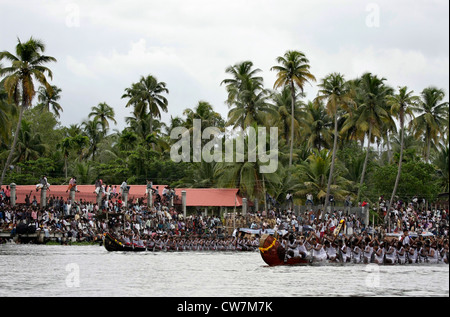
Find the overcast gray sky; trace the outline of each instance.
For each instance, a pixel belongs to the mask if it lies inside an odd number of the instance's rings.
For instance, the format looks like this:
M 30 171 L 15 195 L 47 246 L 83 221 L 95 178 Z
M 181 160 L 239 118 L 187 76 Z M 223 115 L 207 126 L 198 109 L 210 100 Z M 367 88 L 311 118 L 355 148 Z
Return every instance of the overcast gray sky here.
M 151 74 L 168 85 L 169 113 L 162 116 L 166 123 L 171 115 L 181 115 L 185 108 L 193 108 L 201 100 L 208 101 L 226 118 L 228 109 L 224 102 L 226 98 L 225 88 L 219 84 L 228 76 L 225 72 L 226 67 L 250 59 L 262 72 L 266 88 L 272 88 L 276 74 L 269 69 L 276 64 L 275 58 L 290 50 L 301 50 L 309 58 L 312 73 L 319 79 L 332 72 L 342 72 L 348 80 L 369 71 L 384 78 L 394 87 L 406 85 L 418 93 L 427 86 L 434 85 L 449 92 L 449 0 L 443 0 L 259 0 L 126 0 L 0 0 L 0 51 L 7 50 L 13 52 L 18 38 L 25 42 L 31 36 L 43 40 L 47 46 L 46 54 L 57 58 L 58 62 L 49 65 L 55 74 L 52 83 L 62 88 L 61 104 L 64 109 L 60 120 L 63 125 L 78 124 L 88 117 L 91 107 L 105 101 L 115 109 L 118 124 L 115 128 L 121 129 L 125 126 L 124 117 L 129 116 L 131 109 L 125 107 L 126 101 L 120 98 L 126 88 L 142 76 Z M 314 99 L 318 87 L 314 85 L 306 87 L 307 99 Z

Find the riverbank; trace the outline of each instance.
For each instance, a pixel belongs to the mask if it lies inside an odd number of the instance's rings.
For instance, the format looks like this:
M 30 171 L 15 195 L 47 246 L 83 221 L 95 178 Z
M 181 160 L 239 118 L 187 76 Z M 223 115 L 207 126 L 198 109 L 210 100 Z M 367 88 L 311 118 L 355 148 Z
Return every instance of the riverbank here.
M 101 245 L 102 241 L 101 237 L 97 237 L 90 241 L 79 241 L 74 237 L 67 237 L 62 233 L 53 233 L 42 231 L 37 231 L 34 233 L 16 233 L 9 231 L 0 231 L 0 244 L 6 243 L 23 244 L 55 245 Z

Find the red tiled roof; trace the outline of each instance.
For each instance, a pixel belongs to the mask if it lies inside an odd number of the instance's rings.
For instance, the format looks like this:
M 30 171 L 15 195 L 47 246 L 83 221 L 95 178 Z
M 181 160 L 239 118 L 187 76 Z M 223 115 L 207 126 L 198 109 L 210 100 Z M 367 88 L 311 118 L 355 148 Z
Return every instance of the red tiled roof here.
M 184 189 L 186 192 L 186 205 L 188 206 L 207 207 L 211 206 L 234 207 L 235 205 L 238 207 L 242 206 L 242 197 L 238 193 L 238 189 L 209 188 L 205 189 L 201 188 L 192 188 L 180 189 L 176 188 L 176 194 L 181 198 L 181 193 Z
M 182 191 L 186 191 L 186 205 L 197 207 L 227 207 L 242 206 L 242 197 L 238 193 L 238 189 L 220 188 L 175 188 L 178 199 L 174 203 L 181 205 L 181 197 Z M 31 194 L 31 201 L 35 195 L 39 204 L 40 202 L 41 191 L 37 192 L 35 185 L 18 185 L 16 188 L 17 203 L 21 204 L 25 203 L 25 195 Z M 80 192 L 75 193 L 75 200 L 82 199 L 96 203 L 96 194 L 94 193 L 95 185 L 78 185 L 77 188 Z M 66 200 L 69 196 L 69 192 L 66 193 L 68 185 L 50 185 L 50 191 L 47 191 L 47 196 L 63 197 Z M 144 197 L 146 190 L 146 185 L 130 185 L 128 199 L 134 199 Z M 161 195 L 165 185 L 153 185 L 154 190 L 158 186 Z M 121 185 L 117 185 L 117 192 L 120 193 L 119 189 Z M 253 206 L 252 202 L 248 202 L 248 206 Z

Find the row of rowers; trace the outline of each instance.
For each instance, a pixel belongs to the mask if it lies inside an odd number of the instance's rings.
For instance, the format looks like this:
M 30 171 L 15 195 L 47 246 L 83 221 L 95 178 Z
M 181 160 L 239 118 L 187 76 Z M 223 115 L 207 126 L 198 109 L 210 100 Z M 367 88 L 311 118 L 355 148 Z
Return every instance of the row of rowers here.
M 343 235 L 336 237 L 332 235 L 326 235 L 320 237 L 312 231 L 308 237 L 304 236 L 296 237 L 292 235 L 281 237 L 281 244 L 287 251 L 287 258 L 292 257 L 298 257 L 309 259 L 313 262 L 321 262 L 325 261 L 343 263 L 352 263 L 401 264 L 426 263 L 436 264 L 443 263 L 448 264 L 449 243 L 448 238 L 441 238 L 417 236 L 410 236 L 406 230 L 404 234 L 398 238 L 386 237 L 380 241 L 378 237 L 372 237 L 368 234 L 347 236 Z
M 258 250 L 259 244 L 259 238 L 255 236 L 253 237 L 236 237 L 232 236 L 225 238 L 199 237 L 194 236 L 190 237 L 182 236 L 169 236 L 165 234 L 153 234 L 148 236 L 142 237 L 138 235 L 130 234 L 126 234 L 122 232 L 120 235 L 116 234 L 124 245 L 132 245 L 136 247 L 144 247 L 149 251 L 254 251 Z

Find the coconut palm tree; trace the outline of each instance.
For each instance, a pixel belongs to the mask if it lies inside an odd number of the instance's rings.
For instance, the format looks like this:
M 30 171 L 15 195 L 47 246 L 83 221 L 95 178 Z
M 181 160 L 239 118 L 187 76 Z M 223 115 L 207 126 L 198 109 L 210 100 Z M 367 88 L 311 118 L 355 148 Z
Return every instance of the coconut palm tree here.
M 303 188 L 299 181 L 299 176 L 293 173 L 291 169 L 280 164 L 280 165 L 276 173 L 279 180 L 278 182 L 272 182 L 268 184 L 267 192 L 277 201 L 281 203 L 286 202 L 286 193 L 295 193 Z M 295 196 L 292 198 L 296 198 Z
M 382 144 L 387 146 L 387 151 L 388 163 L 391 164 L 393 154 L 391 148 L 391 143 L 390 141 L 391 135 L 397 135 L 397 125 L 394 118 L 396 111 L 395 106 L 392 110 L 392 106 L 389 102 L 385 102 L 382 104 L 388 115 L 384 121 L 380 131 L 381 136 L 376 137 L 376 142 L 379 149 Z M 394 94 L 394 90 L 392 88 L 392 94 Z M 388 96 L 388 98 L 390 97 L 392 96 Z
M 15 106 L 8 101 L 8 95 L 4 88 L 4 81 L 0 81 L 0 145 L 7 142 L 10 137 L 11 133 L 11 125 L 12 117 L 16 109 Z
M 273 108 L 269 103 L 269 94 L 267 90 L 259 90 L 255 85 L 251 85 L 248 90 L 242 92 L 240 96 L 228 113 L 228 118 L 227 125 L 232 125 L 234 129 L 239 127 L 243 130 L 255 124 L 262 126 L 267 126 L 267 119 L 276 114 Z
M 276 59 L 279 65 L 271 67 L 271 70 L 277 71 L 277 78 L 274 84 L 274 90 L 280 87 L 289 86 L 291 91 L 291 127 L 290 150 L 289 168 L 292 166 L 294 139 L 294 132 L 295 122 L 294 118 L 296 99 L 296 94 L 295 87 L 297 86 L 300 90 L 300 91 L 303 96 L 305 84 L 311 81 L 316 81 L 316 78 L 310 72 L 310 67 L 309 62 L 304 53 L 297 51 L 287 51 L 284 56 L 280 56 Z
M 448 192 L 449 190 L 449 171 L 450 161 L 449 163 L 450 157 L 449 147 L 447 143 L 447 145 L 441 147 L 441 148 L 435 157 L 433 161 L 438 170 L 439 180 L 441 184 L 441 191 L 444 192 Z
M 244 91 L 249 90 L 251 86 L 253 90 L 256 87 L 261 90 L 263 89 L 263 78 L 256 75 L 261 72 L 261 69 L 252 69 L 253 65 L 252 61 L 245 61 L 226 68 L 225 72 L 231 75 L 231 78 L 225 79 L 220 83 L 226 85 L 226 89 L 228 93 L 228 97 L 226 102 L 229 107 L 233 106 L 235 102 L 239 99 L 240 94 Z
M 326 198 L 327 185 L 329 176 L 332 157 L 331 152 L 326 149 L 320 150 L 314 149 L 308 159 L 300 164 L 296 172 L 300 185 L 300 189 L 295 193 L 299 197 L 305 197 L 307 193 L 311 193 L 318 199 L 322 201 Z M 334 184 L 330 185 L 336 199 L 344 199 L 349 193 L 346 188 L 350 187 L 351 183 L 341 175 L 341 172 L 336 169 L 333 176 L 334 180 Z
M 286 86 L 282 90 L 281 92 L 275 92 L 271 97 L 274 108 L 278 114 L 273 117 L 271 122 L 271 126 L 277 126 L 279 130 L 279 137 L 285 138 L 283 139 L 290 145 L 291 129 L 291 124 L 292 120 L 291 109 L 292 102 L 291 101 L 292 96 L 291 95 L 290 88 Z M 298 140 L 301 138 L 301 133 L 300 128 L 305 116 L 304 106 L 303 102 L 299 100 L 299 94 L 297 94 L 297 100 L 296 104 L 294 108 L 294 138 Z
M 146 136 L 142 143 L 143 145 L 148 147 L 149 149 L 150 145 L 151 145 L 157 153 L 155 154 L 160 154 L 161 156 L 165 154 L 170 153 L 170 145 L 165 139 L 160 136 L 160 133 L 157 133 L 157 131 L 154 131 L 153 133 Z
M 442 102 L 445 97 L 445 92 L 441 89 L 434 87 L 428 87 L 423 90 L 421 94 L 421 99 L 417 106 L 413 107 L 413 111 L 419 115 L 415 119 L 411 121 L 410 125 L 413 130 L 415 135 L 418 139 L 423 137 L 425 144 L 424 152 L 425 154 L 425 160 L 428 164 L 430 161 L 430 152 L 433 141 L 436 145 L 439 142 L 438 137 L 440 134 L 444 134 L 444 130 L 447 125 L 446 117 L 448 121 L 449 102 Z
M 78 135 L 82 133 L 82 130 L 81 125 L 77 124 L 71 124 L 67 127 L 63 127 L 64 135 L 66 137 L 73 137 Z
M 72 142 L 71 146 L 76 152 L 78 158 L 76 159 L 80 162 L 82 161 L 83 157 L 87 157 L 89 152 L 89 148 L 91 140 L 89 136 L 88 136 L 84 134 L 86 133 L 82 132 L 79 134 L 75 135 L 71 137 L 71 142 Z
M 395 153 L 400 153 L 401 148 L 402 144 L 403 143 L 403 144 L 404 154 L 405 156 L 405 150 L 410 150 L 416 153 L 420 151 L 421 147 L 421 142 L 415 138 L 412 132 L 409 128 L 405 127 L 403 133 L 403 142 L 402 141 L 401 142 L 402 136 L 402 130 L 400 129 L 396 134 L 392 136 L 391 141 L 392 151 Z
M 320 151 L 324 148 L 328 148 L 331 144 L 332 137 L 331 130 L 332 124 L 332 120 L 331 116 L 327 112 L 324 103 L 320 100 L 316 100 L 313 102 L 308 102 L 304 110 L 304 114 L 302 120 L 303 133 L 302 137 L 304 142 L 308 145 L 310 149 L 316 148 Z
M 78 185 L 79 184 L 91 184 L 93 183 L 95 178 L 94 169 L 91 165 L 91 162 L 87 161 L 89 162 L 78 162 L 75 164 L 73 174 L 76 176 Z
M 398 164 L 398 171 L 394 187 L 389 204 L 387 210 L 390 210 L 390 206 L 392 206 L 393 202 L 398 186 L 400 178 L 402 166 L 404 145 L 404 136 L 405 116 L 413 116 L 412 108 L 419 101 L 418 97 L 413 95 L 414 91 L 408 91 L 408 88 L 406 86 L 399 89 L 399 93 L 394 95 L 388 96 L 388 103 L 391 107 L 391 112 L 399 119 L 400 125 L 400 156 Z
M 148 113 L 150 114 L 149 118 L 150 134 L 153 134 L 153 118 L 161 119 L 161 111 L 166 112 L 168 111 L 168 99 L 163 95 L 169 93 L 165 82 L 158 82 L 157 78 L 149 74 L 147 77 L 142 76 L 138 83 L 133 83 L 131 87 L 125 89 L 125 94 L 122 95 L 122 98 L 127 98 L 129 99 L 125 107 L 134 106 L 134 114 L 144 114 Z M 155 149 L 154 144 L 152 149 Z
M 86 120 L 81 123 L 83 130 L 83 134 L 89 138 L 88 153 L 92 155 L 92 160 L 95 161 L 97 151 L 99 144 L 104 136 L 103 130 L 100 129 L 101 125 L 100 121 L 94 120 Z
M 115 113 L 113 108 L 106 103 L 104 102 L 98 104 L 98 106 L 91 107 L 91 111 L 88 116 L 90 119 L 92 116 L 94 121 L 98 121 L 101 124 L 103 133 L 106 134 L 106 133 L 109 128 L 109 121 L 111 121 L 115 123 L 113 124 L 117 124 L 116 120 L 115 119 Z
M 256 198 L 263 199 L 265 196 L 265 187 L 280 182 L 277 173 L 260 173 L 261 161 L 260 156 L 269 153 L 260 153 L 257 149 L 259 144 L 253 144 L 256 148 L 249 148 L 250 143 L 248 140 L 248 136 L 245 136 L 244 141 L 245 144 L 243 149 L 244 153 L 238 152 L 237 146 L 233 146 L 234 150 L 233 157 L 241 156 L 244 158 L 242 162 L 228 162 L 224 161 L 215 164 L 214 169 L 215 169 L 214 174 L 217 180 L 217 186 L 227 188 L 239 188 L 243 194 L 247 195 L 250 200 Z M 256 153 L 256 161 L 249 159 L 249 153 Z M 258 139 L 255 143 L 264 142 L 268 141 Z M 252 126 L 256 131 L 257 129 L 256 123 Z M 276 155 L 279 153 L 271 153 Z
M 191 163 L 192 171 L 188 176 L 181 180 L 179 187 L 184 186 L 191 188 L 211 188 L 215 187 L 217 180 L 215 176 L 215 167 L 217 163 L 213 161 L 211 162 L 207 162 L 203 161 L 196 163 Z
M 129 129 L 125 129 L 121 132 L 118 132 L 116 135 L 118 140 L 117 141 L 117 148 L 121 151 L 126 151 L 124 152 L 132 151 L 138 144 L 139 138 L 137 134 L 133 131 Z
M 150 113 L 139 113 L 133 112 L 133 116 L 125 118 L 126 122 L 129 126 L 124 130 L 132 131 L 138 138 L 138 143 L 144 145 L 144 146 L 151 145 L 153 151 L 156 151 L 156 146 L 162 139 L 163 134 L 162 130 L 165 130 L 166 128 L 165 124 L 159 120 L 151 119 Z M 152 124 L 152 126 L 149 125 Z
M 323 79 L 319 85 L 320 89 L 318 93 L 317 100 L 326 100 L 326 109 L 329 115 L 334 118 L 334 138 L 332 156 L 331 164 L 326 193 L 324 209 L 326 210 L 328 204 L 333 174 L 334 170 L 337 151 L 338 139 L 338 125 L 339 117 L 338 115 L 341 109 L 349 110 L 354 102 L 351 96 L 351 91 L 345 80 L 343 75 L 338 73 L 332 73 Z
M 446 111 L 444 116 L 445 124 L 443 130 L 443 131 L 441 134 L 442 140 L 444 145 L 447 145 L 447 147 L 449 146 L 450 136 L 450 128 L 449 130 L 450 122 L 450 118 L 449 111 Z
M 151 134 L 150 131 L 150 116 L 148 112 L 140 112 L 136 111 L 137 109 L 135 108 L 135 111 L 132 112 L 132 116 L 126 117 L 125 116 L 125 120 L 128 125 L 128 126 L 124 129 L 133 131 L 141 140 L 145 139 L 147 136 Z M 154 130 L 154 124 L 153 124 L 155 120 L 152 120 L 153 127 L 152 127 Z
M 23 120 L 21 128 L 19 135 L 15 157 L 14 161 L 19 162 L 25 162 L 29 160 L 35 160 L 45 154 L 48 149 L 48 145 L 44 144 L 42 140 L 41 135 L 32 131 L 30 122 Z
M 188 108 L 183 111 L 183 114 L 186 118 L 184 122 L 185 127 L 191 129 L 193 126 L 193 119 L 201 119 L 202 130 L 207 127 L 216 127 L 222 130 L 225 126 L 225 123 L 222 117 L 219 113 L 215 112 L 211 104 L 205 101 L 199 101 L 197 105 L 194 109 Z
M 47 90 L 46 87 L 41 86 L 38 90 L 38 100 L 39 104 L 36 106 L 46 111 L 52 111 L 58 119 L 60 116 L 60 112 L 63 112 L 63 108 L 58 102 L 61 97 L 61 90 L 58 86 L 52 85 L 52 90 L 50 91 Z
M 366 132 L 367 138 L 367 146 L 365 159 L 359 185 L 357 201 L 360 201 L 361 192 L 364 182 L 365 175 L 367 168 L 368 159 L 370 154 L 371 145 L 375 137 L 381 137 L 381 133 L 384 122 L 390 121 L 389 114 L 386 110 L 387 96 L 392 95 L 393 89 L 384 84 L 385 78 L 378 78 L 377 76 L 370 73 L 364 73 L 362 77 L 356 80 L 356 100 L 359 103 L 352 115 L 348 117 L 341 131 L 343 134 L 354 126 L 358 130 Z
M 71 137 L 64 137 L 66 138 L 62 139 L 60 143 L 58 143 L 57 148 L 61 150 L 64 158 L 64 167 L 65 177 L 67 180 L 68 174 L 68 159 L 70 152 L 70 150 L 72 150 L 74 145 L 73 138 Z
M 264 88 L 262 77 L 255 75 L 262 71 L 259 69 L 252 69 L 253 65 L 252 61 L 245 61 L 229 67 L 225 71 L 233 76 L 227 79 L 223 80 L 221 84 L 226 84 L 226 89 L 228 93 L 228 97 L 226 102 L 230 108 L 228 115 L 227 125 L 231 125 L 235 128 L 239 127 L 243 130 L 256 123 L 258 125 L 266 125 L 268 115 L 274 115 L 274 110 L 268 102 L 269 98 L 269 92 Z
M 46 88 L 51 94 L 52 88 L 47 79 L 47 75 L 51 80 L 53 75 L 51 70 L 43 65 L 52 62 L 57 62 L 54 57 L 43 55 L 45 51 L 45 44 L 41 41 L 31 37 L 27 42 L 22 43 L 19 38 L 16 46 L 15 55 L 7 51 L 0 52 L 0 61 L 5 59 L 11 62 L 11 67 L 0 68 L 0 77 L 5 76 L 4 87 L 10 99 L 20 108 L 19 115 L 12 145 L 0 179 L 0 187 L 2 184 L 8 167 L 12 160 L 19 136 L 24 111 L 32 106 L 32 101 L 36 93 L 34 85 L 34 79 Z
M 171 132 L 174 128 L 179 127 L 185 126 L 185 123 L 183 119 L 179 116 L 174 116 L 176 117 L 171 116 L 168 124 L 165 129 L 165 134 L 166 136 L 170 136 Z

